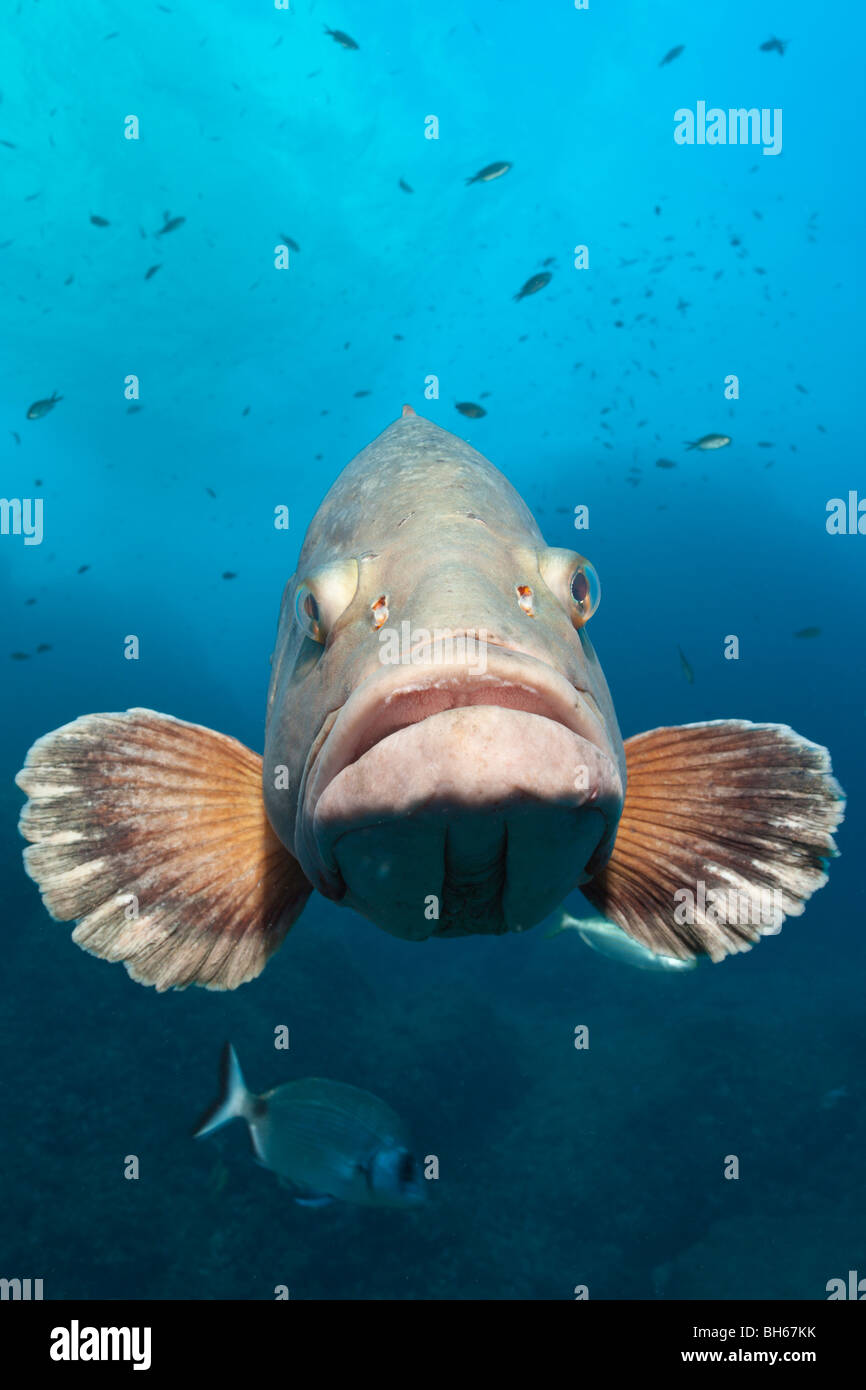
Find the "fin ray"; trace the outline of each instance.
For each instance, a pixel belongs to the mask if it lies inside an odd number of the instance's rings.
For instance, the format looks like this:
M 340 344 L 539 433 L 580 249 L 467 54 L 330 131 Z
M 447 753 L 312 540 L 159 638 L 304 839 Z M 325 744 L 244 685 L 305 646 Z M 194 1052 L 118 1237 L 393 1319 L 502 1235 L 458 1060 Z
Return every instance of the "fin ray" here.
M 150 710 L 132 709 L 125 713 L 86 715 L 36 741 L 15 781 L 28 796 L 18 828 L 30 844 L 23 858 L 53 918 L 76 921 L 72 939 L 89 952 L 124 965 L 132 978 L 162 990 L 195 984 L 229 990 L 258 975 L 303 907 L 312 888 L 295 860 L 277 839 L 266 817 L 261 788 L 261 759 L 233 738 Z
M 685 960 L 705 953 L 716 961 L 733 952 L 746 950 L 764 934 L 776 934 L 784 917 L 802 914 L 806 900 L 826 882 L 826 863 L 837 851 L 832 835 L 844 815 L 844 797 L 832 773 L 828 752 L 787 727 L 733 720 L 656 729 L 625 742 L 628 780 L 624 808 L 611 858 L 603 870 L 580 890 L 604 915 L 651 951 Z M 696 896 L 692 920 L 680 920 L 675 895 L 684 889 Z M 722 894 L 722 911 L 703 908 L 697 894 L 697 883 L 704 883 L 705 894 Z M 777 916 L 766 921 L 762 909 L 772 900 Z M 724 912 L 725 900 L 737 908 L 731 921 Z

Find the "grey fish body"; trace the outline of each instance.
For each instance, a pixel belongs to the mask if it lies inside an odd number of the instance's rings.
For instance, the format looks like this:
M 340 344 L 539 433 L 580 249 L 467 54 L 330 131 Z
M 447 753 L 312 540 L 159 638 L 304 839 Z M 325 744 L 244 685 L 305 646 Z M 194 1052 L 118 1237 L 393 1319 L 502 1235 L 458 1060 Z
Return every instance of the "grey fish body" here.
M 548 271 L 544 271 L 536 274 L 529 278 L 520 289 L 513 297 L 516 301 L 538 292 L 549 284 L 552 278 L 552 272 Z
M 597 916 L 578 919 L 563 911 L 553 929 L 546 934 L 551 938 L 573 929 L 590 948 L 608 958 L 640 970 L 669 973 L 692 969 L 697 965 L 697 959 L 684 960 L 654 952 L 631 937 L 615 924 Z
M 487 182 L 492 181 L 502 176 L 510 170 L 512 166 L 510 162 L 502 161 L 497 161 L 486 166 L 477 173 L 465 180 L 467 186 L 477 182 Z
M 63 397 L 54 392 L 50 398 L 39 400 L 33 403 L 28 409 L 26 413 L 26 418 L 30 420 L 34 420 L 42 418 L 50 412 L 54 407 Z
M 712 450 L 727 446 L 732 442 L 730 437 L 720 434 L 712 433 L 706 435 L 695 441 L 686 441 L 686 447 L 689 449 L 698 449 L 703 451 Z
M 342 31 L 332 29 L 325 27 L 325 33 L 333 38 L 338 45 L 348 50 L 359 50 L 359 45 L 349 35 Z
M 315 1077 L 286 1083 L 258 1097 L 247 1089 L 233 1048 L 227 1044 L 223 1059 L 223 1090 L 219 1101 L 197 1126 L 195 1137 L 205 1137 L 235 1118 L 243 1118 L 248 1125 L 254 1150 L 259 1162 L 292 1187 L 300 1199 L 313 1200 L 325 1197 L 370 1206 L 411 1206 L 423 1198 L 421 1170 L 409 1151 L 406 1126 L 389 1106 L 373 1094 L 350 1085 Z

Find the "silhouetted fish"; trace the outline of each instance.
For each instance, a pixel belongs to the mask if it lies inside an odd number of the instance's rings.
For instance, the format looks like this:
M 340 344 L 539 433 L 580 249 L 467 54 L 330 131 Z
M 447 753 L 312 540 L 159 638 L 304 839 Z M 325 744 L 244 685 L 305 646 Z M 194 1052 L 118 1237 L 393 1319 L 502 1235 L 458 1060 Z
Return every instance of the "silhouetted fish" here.
M 349 35 L 342 31 L 332 29 L 325 27 L 324 32 L 335 40 L 339 45 L 348 50 L 359 50 L 359 45 Z
M 39 400 L 30 405 L 26 413 L 27 420 L 34 420 L 42 418 L 50 412 L 54 407 L 63 397 L 54 392 L 50 398 Z
M 469 418 L 476 419 L 484 417 L 487 413 L 485 409 L 476 403 L 470 402 L 458 402 L 455 407 L 460 413 Z
M 677 650 L 679 654 L 681 666 L 686 679 L 689 684 L 694 684 L 694 674 L 692 669 L 681 648 L 678 646 Z
M 530 277 L 513 297 L 516 300 L 535 294 L 549 284 L 552 278 L 552 272 L 548 271 L 543 271 Z
M 684 50 L 685 45 L 678 45 L 671 49 L 663 58 L 660 62 L 659 66 L 667 65 L 681 55 Z
M 492 181 L 502 176 L 512 168 L 512 163 L 504 161 L 497 161 L 486 166 L 473 176 L 466 178 L 465 182 L 467 186 L 479 181 L 486 182 Z
M 177 216 L 172 219 L 167 211 L 164 215 L 164 225 L 157 231 L 156 235 L 161 236 L 171 232 L 177 229 L 185 223 L 186 219 L 184 216 Z

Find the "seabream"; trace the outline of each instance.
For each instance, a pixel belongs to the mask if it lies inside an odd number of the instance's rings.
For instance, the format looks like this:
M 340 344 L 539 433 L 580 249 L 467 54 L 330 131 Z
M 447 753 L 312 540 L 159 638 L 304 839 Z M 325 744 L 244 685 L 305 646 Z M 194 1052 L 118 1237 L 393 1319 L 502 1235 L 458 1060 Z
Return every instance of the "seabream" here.
M 203 1138 L 237 1117 L 246 1121 L 258 1163 L 274 1172 L 300 1205 L 322 1206 L 336 1199 L 361 1205 L 407 1207 L 422 1201 L 426 1193 L 420 1165 L 409 1149 L 405 1125 L 386 1103 L 363 1089 L 321 1078 L 308 1078 L 286 1083 L 260 1096 L 248 1091 L 233 1047 L 227 1043 L 222 1060 L 222 1085 L 220 1098 L 198 1124 L 193 1137 Z

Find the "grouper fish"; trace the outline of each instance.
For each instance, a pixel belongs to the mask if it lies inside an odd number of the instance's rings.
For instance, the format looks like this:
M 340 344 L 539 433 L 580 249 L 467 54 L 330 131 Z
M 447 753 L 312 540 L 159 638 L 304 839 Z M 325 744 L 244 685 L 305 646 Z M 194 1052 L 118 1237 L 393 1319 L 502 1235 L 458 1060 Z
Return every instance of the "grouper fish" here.
M 17 780 L 29 799 L 21 814 L 26 866 L 54 918 L 76 921 L 73 940 L 159 990 L 193 984 L 229 990 L 257 976 L 315 891 L 406 941 L 523 931 L 544 920 L 577 888 L 605 918 L 658 956 L 721 959 L 776 931 L 824 883 L 844 802 L 826 751 L 785 726 L 732 720 L 653 729 L 623 743 L 607 684 L 586 631 L 600 593 L 590 560 L 565 548 L 548 547 L 528 507 L 502 474 L 477 451 L 408 408 L 344 469 L 316 511 L 283 597 L 270 680 L 263 759 L 226 735 L 146 709 L 83 716 L 36 741 Z M 706 907 L 724 890 L 741 908 L 728 914 Z

